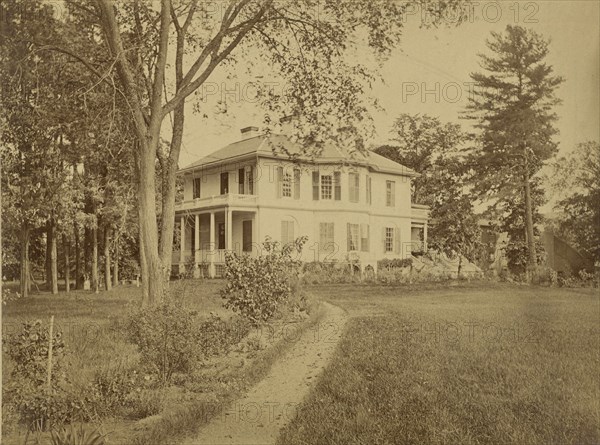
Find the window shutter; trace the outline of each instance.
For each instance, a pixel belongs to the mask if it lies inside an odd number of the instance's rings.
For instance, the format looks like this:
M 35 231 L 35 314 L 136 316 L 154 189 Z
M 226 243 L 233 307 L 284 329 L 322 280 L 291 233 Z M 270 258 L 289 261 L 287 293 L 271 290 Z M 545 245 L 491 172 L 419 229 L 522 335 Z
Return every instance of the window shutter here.
M 245 193 L 244 186 L 245 172 L 244 168 L 240 168 L 242 169 L 238 169 L 238 192 L 239 194 L 243 194 Z
M 386 250 L 386 227 L 382 227 L 382 250 L 385 254 Z
M 300 199 L 300 170 L 298 169 L 294 169 L 294 199 Z
M 341 175 L 339 171 L 335 171 L 337 172 L 334 172 L 334 199 L 337 200 L 341 200 Z
M 282 195 L 283 167 L 277 167 L 277 179 L 276 183 L 277 191 L 277 198 L 281 198 Z
M 254 194 L 254 183 L 253 166 L 249 166 L 247 170 L 247 171 L 248 193 L 252 195 Z
M 396 227 L 394 230 L 395 254 L 401 254 L 402 252 L 402 248 L 400 236 L 400 228 Z
M 319 200 L 319 172 L 317 171 L 313 171 L 312 174 L 312 178 L 313 196 L 313 200 Z
M 347 223 L 347 252 L 350 252 L 351 250 L 351 240 L 352 236 L 351 231 L 351 224 L 349 223 Z

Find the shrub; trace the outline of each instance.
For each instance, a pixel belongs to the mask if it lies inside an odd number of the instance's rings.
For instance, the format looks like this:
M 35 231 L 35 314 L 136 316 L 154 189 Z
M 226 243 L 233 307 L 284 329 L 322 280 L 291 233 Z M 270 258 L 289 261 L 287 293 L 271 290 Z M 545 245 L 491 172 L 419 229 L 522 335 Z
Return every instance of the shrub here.
M 25 322 L 20 333 L 9 336 L 5 341 L 7 355 L 11 358 L 15 365 L 11 373 L 12 377 L 25 379 L 34 386 L 41 386 L 45 384 L 47 376 L 49 337 L 49 328 L 44 326 L 40 319 L 32 322 Z M 56 385 L 60 376 L 61 362 L 64 355 L 65 347 L 62 337 L 62 333 L 59 331 L 53 333 L 52 344 L 53 353 L 52 368 L 52 386 Z
M 104 435 L 101 435 L 98 430 L 90 430 L 81 425 L 77 429 L 73 424 L 68 428 L 64 427 L 59 430 L 51 432 L 51 445 L 104 445 L 105 443 Z
M 126 325 L 126 331 L 130 340 L 139 347 L 141 355 L 141 364 L 157 374 L 163 383 L 168 382 L 174 372 L 188 372 L 196 361 L 198 357 L 198 349 L 196 345 L 196 332 L 195 328 L 196 314 L 166 299 L 158 305 L 136 311 L 129 315 Z
M 329 263 L 314 262 L 304 263 L 303 269 L 302 282 L 308 284 L 341 284 L 356 283 L 361 281 L 360 273 L 353 273 L 352 269 L 356 264 L 344 263 L 337 263 L 333 262 Z
M 300 268 L 300 262 L 293 257 L 300 253 L 307 238 L 303 237 L 299 238 L 292 244 L 287 245 L 280 249 L 278 242 L 273 242 L 267 237 L 263 245 L 266 254 L 255 258 L 230 252 L 226 254 L 225 276 L 228 282 L 220 294 L 225 301 L 224 306 L 240 313 L 255 325 L 272 318 L 282 303 L 292 296 L 294 276 L 298 275 Z
M 240 342 L 250 330 L 250 326 L 247 320 L 240 317 L 236 317 L 228 321 L 224 320 L 216 315 L 211 313 L 209 318 L 199 325 L 197 333 L 197 343 L 200 348 L 202 357 L 208 357 L 222 354 L 227 351 L 229 347 Z
M 385 259 L 378 261 L 378 270 L 385 269 L 390 269 L 410 267 L 412 266 L 412 258 L 408 258 L 400 259 L 399 258 L 391 259 L 385 258 Z
M 158 414 L 163 410 L 165 399 L 164 391 L 160 389 L 140 389 L 135 391 L 129 396 L 128 403 L 130 407 L 129 416 L 134 419 L 141 419 Z

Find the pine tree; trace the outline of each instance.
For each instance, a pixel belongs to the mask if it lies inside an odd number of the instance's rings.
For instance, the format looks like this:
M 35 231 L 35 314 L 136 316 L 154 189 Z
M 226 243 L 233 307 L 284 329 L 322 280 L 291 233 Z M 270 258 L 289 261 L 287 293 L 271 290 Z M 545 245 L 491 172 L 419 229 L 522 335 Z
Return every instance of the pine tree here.
M 482 67 L 487 73 L 472 73 L 471 77 L 475 83 L 474 95 L 470 99 L 466 116 L 478 120 L 477 127 L 481 130 L 480 143 L 472 154 L 473 177 L 475 188 L 481 198 L 494 199 L 499 203 L 513 203 L 524 206 L 525 236 L 527 247 L 527 273 L 529 280 L 535 276 L 537 261 L 533 222 L 534 206 L 531 189 L 534 178 L 545 162 L 557 152 L 557 145 L 552 138 L 558 132 L 553 125 L 557 118 L 552 108 L 561 102 L 555 95 L 556 88 L 563 82 L 563 78 L 553 75 L 553 67 L 545 63 L 545 59 L 549 52 L 549 42 L 537 33 L 519 26 L 508 25 L 504 34 L 492 32 L 492 38 L 486 42 L 492 56 L 480 55 Z

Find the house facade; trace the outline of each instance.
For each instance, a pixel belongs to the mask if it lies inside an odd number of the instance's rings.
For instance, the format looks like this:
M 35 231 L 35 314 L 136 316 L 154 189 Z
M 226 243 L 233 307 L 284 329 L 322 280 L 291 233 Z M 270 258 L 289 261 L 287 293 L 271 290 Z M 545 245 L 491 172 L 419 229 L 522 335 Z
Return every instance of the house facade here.
M 195 267 L 195 273 L 213 277 L 221 275 L 225 259 L 225 252 L 230 250 L 254 256 L 260 255 L 266 236 L 284 245 L 302 236 L 309 238 L 299 258 L 304 261 L 352 263 L 362 268 L 369 266 L 376 270 L 378 260 L 410 257 L 413 250 L 426 250 L 428 207 L 411 204 L 410 183 L 417 174 L 410 169 L 374 153 L 349 156 L 333 146 L 325 147 L 316 159 L 298 156 L 292 161 L 289 154 L 300 153 L 300 149 L 282 135 L 260 135 L 255 127 L 242 128 L 243 138 L 178 171 L 184 185 L 183 200 L 176 205 L 176 246 L 173 255 L 174 271 L 182 272 L 187 267 Z

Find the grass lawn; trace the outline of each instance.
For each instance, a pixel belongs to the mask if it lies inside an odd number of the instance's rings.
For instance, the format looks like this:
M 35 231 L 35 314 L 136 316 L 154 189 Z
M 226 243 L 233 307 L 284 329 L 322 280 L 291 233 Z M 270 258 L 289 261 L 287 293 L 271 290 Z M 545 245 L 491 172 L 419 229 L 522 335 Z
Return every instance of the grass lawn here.
M 600 443 L 600 302 L 598 289 L 559 289 L 496 284 L 466 284 L 442 288 L 438 286 L 390 287 L 345 285 L 316 287 L 312 293 L 349 310 L 351 317 L 336 355 L 296 417 L 283 431 L 278 443 L 282 445 L 305 444 L 582 444 Z

